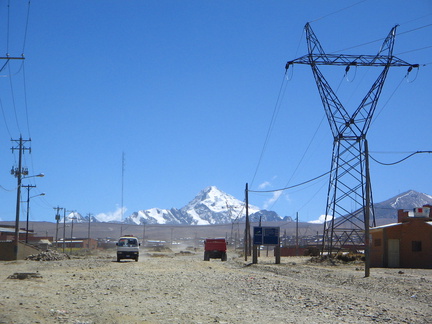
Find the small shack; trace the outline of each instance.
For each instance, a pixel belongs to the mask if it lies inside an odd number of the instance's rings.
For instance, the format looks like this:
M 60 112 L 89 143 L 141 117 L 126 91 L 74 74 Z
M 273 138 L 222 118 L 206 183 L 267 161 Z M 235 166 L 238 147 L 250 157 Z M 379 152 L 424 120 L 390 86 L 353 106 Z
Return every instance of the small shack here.
M 370 232 L 372 237 L 371 244 L 371 267 L 406 268 L 415 268 L 432 269 L 432 205 L 425 205 L 422 207 L 416 208 L 412 211 L 404 210 L 398 210 L 398 222 L 396 223 L 371 228 Z

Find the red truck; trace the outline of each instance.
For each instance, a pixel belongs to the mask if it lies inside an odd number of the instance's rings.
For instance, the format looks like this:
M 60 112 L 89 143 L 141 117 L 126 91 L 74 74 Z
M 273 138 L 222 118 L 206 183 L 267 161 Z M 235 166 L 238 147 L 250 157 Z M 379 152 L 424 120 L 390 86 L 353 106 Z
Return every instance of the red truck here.
M 227 248 L 226 241 L 224 238 L 218 238 L 214 239 L 205 239 L 204 244 L 204 261 L 209 261 L 211 257 L 212 258 L 220 258 L 222 262 L 227 260 L 227 256 L 226 252 Z

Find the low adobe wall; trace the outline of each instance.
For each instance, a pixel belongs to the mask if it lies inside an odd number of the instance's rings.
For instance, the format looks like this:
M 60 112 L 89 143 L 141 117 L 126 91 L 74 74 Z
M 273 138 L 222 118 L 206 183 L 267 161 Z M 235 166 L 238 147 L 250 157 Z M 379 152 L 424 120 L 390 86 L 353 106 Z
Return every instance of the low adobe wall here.
M 9 261 L 16 260 L 14 250 L 15 246 L 13 242 L 11 241 L 3 241 L 5 242 L 0 242 L 0 260 L 3 261 Z M 39 251 L 37 248 L 21 242 L 18 242 L 18 254 L 17 259 L 19 260 L 23 260 L 29 255 L 38 253 Z

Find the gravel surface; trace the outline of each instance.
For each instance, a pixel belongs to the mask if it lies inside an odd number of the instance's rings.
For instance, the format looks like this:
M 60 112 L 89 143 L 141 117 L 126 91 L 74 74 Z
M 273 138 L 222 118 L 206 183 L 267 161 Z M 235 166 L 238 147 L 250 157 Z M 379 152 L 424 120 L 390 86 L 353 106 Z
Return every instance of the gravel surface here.
M 233 253 L 229 253 L 228 262 L 213 259 L 205 263 L 202 253 L 141 253 L 139 262 L 129 261 L 115 262 L 115 251 L 94 256 L 51 261 L 0 261 L 0 323 L 231 323 L 432 323 L 432 270 L 412 269 L 371 269 L 371 276 L 365 279 L 363 264 L 341 264 L 333 265 L 310 262 L 310 258 L 304 257 L 282 258 L 279 265 L 274 264 L 274 258 L 266 257 L 259 258 L 259 263 L 254 265 Z M 16 276 L 22 279 L 12 279 L 16 273 L 34 274 L 27 276 Z

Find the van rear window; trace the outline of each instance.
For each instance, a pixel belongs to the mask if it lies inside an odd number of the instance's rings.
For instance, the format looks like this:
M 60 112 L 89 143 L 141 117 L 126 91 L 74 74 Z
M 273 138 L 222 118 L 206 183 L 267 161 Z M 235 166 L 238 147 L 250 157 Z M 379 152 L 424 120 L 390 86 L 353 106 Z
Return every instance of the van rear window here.
M 133 247 L 139 246 L 138 245 L 138 243 L 136 239 L 120 239 L 118 243 L 118 246 Z

